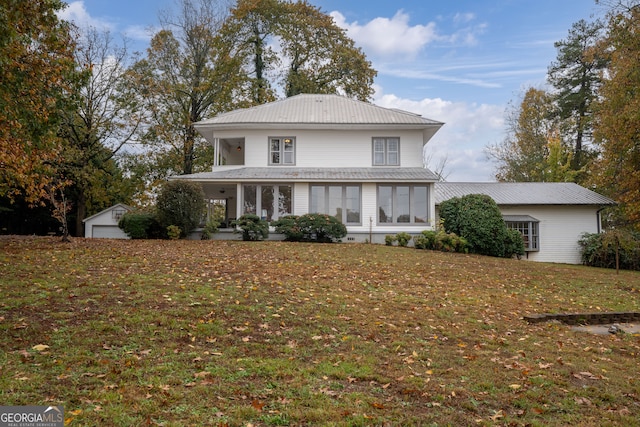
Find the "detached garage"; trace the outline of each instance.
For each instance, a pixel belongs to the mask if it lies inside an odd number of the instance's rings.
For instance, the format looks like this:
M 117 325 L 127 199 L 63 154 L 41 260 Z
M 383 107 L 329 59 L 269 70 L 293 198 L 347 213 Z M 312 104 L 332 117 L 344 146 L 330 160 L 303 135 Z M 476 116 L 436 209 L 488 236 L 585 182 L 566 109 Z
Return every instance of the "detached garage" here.
M 117 204 L 83 220 L 85 227 L 85 238 L 101 238 L 124 239 L 128 239 L 129 237 L 125 232 L 118 227 L 118 222 L 125 213 L 133 210 L 132 207 L 122 204 Z

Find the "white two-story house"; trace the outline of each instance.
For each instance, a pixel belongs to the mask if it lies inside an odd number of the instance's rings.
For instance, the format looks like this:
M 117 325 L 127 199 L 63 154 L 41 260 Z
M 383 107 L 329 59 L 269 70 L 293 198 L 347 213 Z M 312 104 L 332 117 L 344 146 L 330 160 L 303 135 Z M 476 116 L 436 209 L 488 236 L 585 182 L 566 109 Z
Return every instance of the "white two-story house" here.
M 600 211 L 615 202 L 573 183 L 436 183 L 438 177 L 424 166 L 424 147 L 443 124 L 409 112 L 384 108 L 341 96 L 303 94 L 260 106 L 228 112 L 195 124 L 196 129 L 213 145 L 217 155 L 211 172 L 171 177 L 201 183 L 208 203 L 225 206 L 225 228 L 216 238 L 232 238 L 229 223 L 244 214 L 256 214 L 269 222 L 290 214 L 322 213 L 335 216 L 348 228 L 347 241 L 383 243 L 385 235 L 406 232 L 414 235 L 437 225 L 437 205 L 447 199 L 468 194 L 489 194 L 499 206 L 508 225 L 522 232 L 527 248 L 526 259 L 568 263 L 580 263 L 579 237 L 584 233 L 600 233 Z
M 248 213 L 256 214 L 270 222 L 289 214 L 323 213 L 335 216 L 346 225 L 348 232 L 347 241 L 384 242 L 384 235 L 403 231 L 413 233 L 433 228 L 435 223 L 434 184 L 438 177 L 424 166 L 424 146 L 443 124 L 409 112 L 383 108 L 367 103 L 336 95 L 315 95 L 303 94 L 267 104 L 222 114 L 195 124 L 196 129 L 214 146 L 217 156 L 211 172 L 172 177 L 200 182 L 208 202 L 225 204 L 227 222 Z

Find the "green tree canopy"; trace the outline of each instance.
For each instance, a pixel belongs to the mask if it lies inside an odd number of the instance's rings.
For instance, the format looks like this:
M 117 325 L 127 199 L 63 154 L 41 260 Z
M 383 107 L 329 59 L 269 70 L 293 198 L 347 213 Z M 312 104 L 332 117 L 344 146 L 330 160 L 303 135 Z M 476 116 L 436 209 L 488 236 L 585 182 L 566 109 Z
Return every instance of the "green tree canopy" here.
M 362 51 L 328 15 L 306 1 L 291 2 L 280 0 L 240 0 L 222 29 L 221 36 L 225 45 L 233 46 L 234 55 L 242 60 L 244 81 L 243 90 L 252 104 L 261 104 L 275 99 L 277 93 L 282 93 L 287 97 L 302 93 L 335 93 L 366 101 L 373 95 L 373 80 L 377 74 Z
M 606 56 L 600 54 L 596 48 L 603 35 L 603 25 L 600 21 L 588 22 L 583 19 L 573 24 L 566 39 L 554 44 L 558 52 L 556 61 L 552 63 L 548 70 L 548 80 L 554 88 L 553 97 L 562 133 L 566 142 L 572 147 L 573 155 L 573 170 L 579 170 L 590 157 L 586 146 L 591 140 L 593 132 L 592 119 L 593 112 L 592 103 L 597 97 L 599 87 L 601 83 L 601 73 L 607 64 Z

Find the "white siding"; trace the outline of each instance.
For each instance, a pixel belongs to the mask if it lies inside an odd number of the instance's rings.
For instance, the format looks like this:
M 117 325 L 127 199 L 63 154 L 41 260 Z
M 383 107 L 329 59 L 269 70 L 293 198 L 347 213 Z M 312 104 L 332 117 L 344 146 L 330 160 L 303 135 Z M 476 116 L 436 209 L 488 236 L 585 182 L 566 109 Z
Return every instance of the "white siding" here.
M 129 239 L 128 235 L 118 227 L 118 219 L 114 214 L 114 210 L 122 211 L 127 210 L 118 205 L 116 205 L 84 220 L 86 238 L 108 238 Z
M 295 137 L 296 141 L 295 166 L 300 167 L 372 167 L 372 137 L 377 136 L 395 136 L 400 137 L 401 167 L 423 167 L 423 154 L 422 131 L 341 131 L 323 130 L 319 131 L 303 130 L 271 129 L 267 131 L 254 131 L 250 130 L 240 133 L 227 131 L 216 133 L 216 137 L 221 138 L 244 137 L 244 165 L 248 167 L 268 167 L 268 143 L 269 137 L 283 137 L 288 136 Z
M 528 252 L 528 259 L 534 261 L 577 264 L 581 264 L 580 248 L 577 242 L 583 233 L 598 233 L 597 207 L 565 206 L 522 207 L 501 207 L 502 215 L 529 215 L 539 220 L 540 250 L 536 252 Z

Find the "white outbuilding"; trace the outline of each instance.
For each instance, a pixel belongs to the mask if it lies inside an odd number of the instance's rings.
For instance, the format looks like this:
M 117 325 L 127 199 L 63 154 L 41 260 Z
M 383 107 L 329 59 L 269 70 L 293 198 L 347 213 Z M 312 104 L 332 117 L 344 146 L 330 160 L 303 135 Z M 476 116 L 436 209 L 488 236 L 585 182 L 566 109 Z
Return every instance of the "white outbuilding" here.
M 123 230 L 118 227 L 118 223 L 120 219 L 126 213 L 133 210 L 133 208 L 124 204 L 119 203 L 83 220 L 85 227 L 85 238 L 101 238 L 124 239 L 128 239 L 129 237 Z

